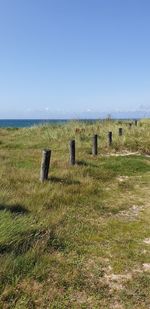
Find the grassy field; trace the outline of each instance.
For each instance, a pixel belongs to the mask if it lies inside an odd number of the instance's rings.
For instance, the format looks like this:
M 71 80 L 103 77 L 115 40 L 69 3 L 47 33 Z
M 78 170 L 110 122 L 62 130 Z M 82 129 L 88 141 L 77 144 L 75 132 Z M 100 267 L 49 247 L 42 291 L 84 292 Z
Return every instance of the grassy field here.
M 145 120 L 138 122 L 138 126 L 133 125 L 130 130 L 127 122 L 119 122 L 110 120 L 93 123 L 69 122 L 65 125 L 51 126 L 45 125 L 37 127 L 17 129 L 0 129 L 0 272 L 0 308 L 5 309 L 63 308 L 150 309 L 150 120 Z M 51 165 L 48 182 L 41 184 L 39 180 L 41 157 L 41 150 L 49 147 L 52 151 Z M 72 137 L 76 139 L 76 155 L 77 163 L 74 167 L 69 166 L 69 141 Z M 99 155 L 94 158 L 91 153 L 91 138 L 94 134 L 99 134 Z M 113 131 L 113 145 L 108 148 L 107 131 Z M 118 127 L 123 127 L 124 136 L 118 137 Z

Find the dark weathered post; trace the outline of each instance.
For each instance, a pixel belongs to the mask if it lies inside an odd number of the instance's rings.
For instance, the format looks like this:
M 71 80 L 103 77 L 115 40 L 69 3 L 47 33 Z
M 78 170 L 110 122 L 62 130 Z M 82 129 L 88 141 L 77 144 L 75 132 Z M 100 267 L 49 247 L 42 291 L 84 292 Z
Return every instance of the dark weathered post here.
M 75 140 L 71 140 L 70 143 L 70 165 L 75 165 Z
M 121 136 L 123 135 L 123 129 L 121 128 L 119 128 L 119 133 L 118 131 L 120 137 Z
M 110 147 L 112 144 L 112 132 L 110 132 L 112 131 L 108 132 L 108 143 Z
M 98 135 L 96 135 L 98 134 L 94 135 L 92 139 L 93 141 L 92 149 L 92 153 L 95 157 L 98 153 Z
M 137 126 L 137 122 L 139 121 L 135 120 L 135 126 Z
M 44 151 L 43 149 L 42 156 L 41 168 L 40 175 L 40 181 L 43 182 L 48 179 L 48 175 L 50 162 L 51 154 L 51 150 L 49 150 L 45 149 Z
M 129 123 L 129 129 L 131 129 L 132 125 L 132 123 Z

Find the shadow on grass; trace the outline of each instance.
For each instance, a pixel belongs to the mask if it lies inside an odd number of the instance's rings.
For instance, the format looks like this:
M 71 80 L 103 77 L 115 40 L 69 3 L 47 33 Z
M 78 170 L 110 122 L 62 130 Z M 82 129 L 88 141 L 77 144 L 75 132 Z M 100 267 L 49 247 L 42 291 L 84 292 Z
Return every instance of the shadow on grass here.
M 25 214 L 29 213 L 29 210 L 28 210 L 23 206 L 19 204 L 9 205 L 0 204 L 0 211 L 8 211 L 14 214 Z
M 76 161 L 76 164 L 80 166 L 88 166 L 89 165 L 86 161 L 82 160 L 78 161 L 80 160 Z
M 53 177 L 49 177 L 48 181 L 49 180 L 50 182 L 59 183 L 67 185 L 73 185 L 80 184 L 80 181 L 76 180 L 69 179 L 65 178 L 57 177 L 51 176 Z
M 58 237 L 53 230 L 46 230 L 32 229 L 34 230 L 23 232 L 18 234 L 18 238 L 16 241 L 16 238 L 7 243 L 0 244 L 0 254 L 4 254 L 12 252 L 16 255 L 20 255 L 24 254 L 39 243 L 41 240 L 41 244 L 43 248 L 43 250 L 49 252 L 55 250 L 61 251 L 65 250 L 66 245 L 65 244 L 64 240 Z
M 92 163 L 87 162 L 84 160 L 77 160 L 76 163 L 77 165 L 82 166 L 86 166 L 97 167 L 97 165 Z

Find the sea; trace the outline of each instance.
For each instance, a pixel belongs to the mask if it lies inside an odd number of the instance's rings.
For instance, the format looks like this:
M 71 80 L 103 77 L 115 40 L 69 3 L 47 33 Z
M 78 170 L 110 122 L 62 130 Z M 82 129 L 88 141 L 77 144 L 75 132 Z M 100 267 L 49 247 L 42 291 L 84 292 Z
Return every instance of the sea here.
M 73 119 L 72 120 L 70 119 L 0 119 L 0 128 L 22 128 L 35 126 L 44 124 L 57 125 L 61 125 L 68 122 L 73 121 Z M 102 120 L 100 121 L 104 120 L 100 118 L 101 119 L 74 119 L 75 120 L 83 122 L 88 122 L 94 123 L 95 121 Z M 123 118 L 121 119 L 117 118 L 113 118 L 113 120 L 118 120 L 122 121 L 129 120 L 131 121 L 131 119 Z M 140 120 L 137 118 L 133 119 L 132 117 L 132 120 Z
M 59 125 L 63 124 L 70 121 L 72 120 L 64 119 L 57 119 L 53 120 L 37 119 L 0 119 L 0 128 L 19 128 L 30 127 L 44 124 Z M 97 121 L 92 119 L 93 120 L 88 119 L 84 120 L 85 119 L 81 119 L 78 121 L 85 121 L 92 122 Z

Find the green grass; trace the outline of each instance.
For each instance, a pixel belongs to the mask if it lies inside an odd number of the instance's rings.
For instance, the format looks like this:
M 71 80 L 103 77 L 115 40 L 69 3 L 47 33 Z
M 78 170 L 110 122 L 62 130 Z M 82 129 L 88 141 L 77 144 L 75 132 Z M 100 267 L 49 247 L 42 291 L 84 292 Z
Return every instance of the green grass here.
M 144 271 L 143 264 L 150 264 L 150 245 L 143 241 L 150 238 L 150 210 L 149 206 L 150 194 L 150 130 L 150 120 L 141 120 L 136 127 L 128 128 L 128 122 L 104 121 L 93 123 L 70 122 L 61 126 L 52 126 L 46 125 L 16 130 L 0 129 L 0 160 L 1 164 L 0 175 L 0 308 L 26 309 L 35 308 L 110 308 L 145 309 L 150 307 L 149 287 L 150 283 L 150 271 Z M 41 159 L 41 150 L 49 147 L 52 151 L 51 167 L 48 181 L 42 185 L 39 180 L 39 175 Z M 69 141 L 72 137 L 76 139 L 77 164 L 73 167 L 69 167 Z M 91 138 L 93 134 L 99 134 L 99 155 L 94 158 L 91 153 Z M 107 138 L 108 131 L 113 131 L 113 145 L 109 148 Z M 125 134 L 119 138 L 117 129 L 122 126 Z

